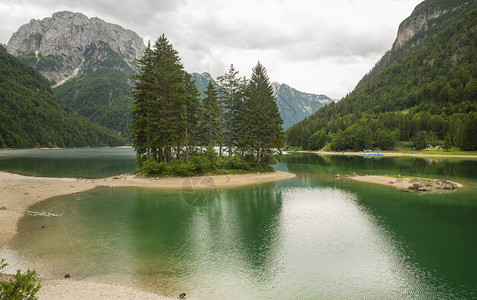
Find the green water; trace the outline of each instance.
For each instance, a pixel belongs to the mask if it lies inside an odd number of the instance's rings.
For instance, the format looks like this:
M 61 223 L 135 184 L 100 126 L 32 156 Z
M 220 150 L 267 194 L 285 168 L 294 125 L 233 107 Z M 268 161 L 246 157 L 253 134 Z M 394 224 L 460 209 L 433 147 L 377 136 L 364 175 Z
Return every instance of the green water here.
M 71 149 L 33 149 L 11 150 L 0 150 L 0 170 L 23 175 L 50 177 L 98 178 L 106 177 L 110 176 L 134 171 L 136 168 L 136 160 L 133 148 L 75 148 Z
M 126 284 L 175 297 L 184 291 L 193 299 L 468 299 L 477 298 L 477 160 L 432 160 L 404 158 L 365 159 L 360 157 L 318 156 L 307 154 L 284 155 L 276 168 L 297 173 L 296 178 L 273 183 L 228 189 L 184 190 L 165 191 L 134 188 L 98 188 L 84 193 L 54 198 L 35 205 L 30 210 L 64 213 L 61 217 L 51 218 L 25 216 L 19 224 L 19 233 L 11 244 L 0 251 L 0 256 L 6 257 L 17 266 L 31 263 L 45 276 L 60 277 L 68 272 L 75 278 Z M 437 194 L 409 193 L 378 185 L 354 182 L 346 178 L 334 179 L 334 173 L 349 174 L 355 172 L 362 174 L 395 174 L 450 178 L 465 184 L 465 188 L 452 192 Z

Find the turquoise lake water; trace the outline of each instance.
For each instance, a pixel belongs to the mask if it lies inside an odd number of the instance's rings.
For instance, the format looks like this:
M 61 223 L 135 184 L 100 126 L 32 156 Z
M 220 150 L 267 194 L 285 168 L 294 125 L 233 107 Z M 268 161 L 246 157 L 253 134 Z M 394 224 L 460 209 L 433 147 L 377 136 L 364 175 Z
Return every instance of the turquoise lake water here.
M 319 156 L 312 154 L 289 154 L 275 168 L 296 173 L 296 178 L 277 182 L 236 188 L 195 190 L 186 189 L 164 190 L 133 188 L 98 188 L 82 193 L 49 199 L 33 206 L 31 210 L 63 213 L 62 217 L 52 218 L 25 216 L 19 223 L 19 233 L 8 246 L 0 250 L 0 256 L 34 265 L 44 276 L 59 277 L 67 273 L 78 279 L 116 282 L 175 297 L 184 291 L 192 299 L 467 299 L 477 298 L 477 159 L 448 159 L 394 158 L 366 159 L 361 157 Z M 335 179 L 334 174 L 395 174 L 447 178 L 463 183 L 465 187 L 457 191 L 435 194 L 411 193 L 384 186 L 355 182 L 345 178 Z

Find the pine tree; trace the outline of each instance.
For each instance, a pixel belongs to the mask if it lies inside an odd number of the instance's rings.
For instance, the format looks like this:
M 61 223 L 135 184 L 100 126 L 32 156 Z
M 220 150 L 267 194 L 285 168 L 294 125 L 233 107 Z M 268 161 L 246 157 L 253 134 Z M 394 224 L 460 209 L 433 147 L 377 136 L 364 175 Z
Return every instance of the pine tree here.
M 234 69 L 233 65 L 231 65 L 228 72 L 222 76 L 220 76 L 216 79 L 219 81 L 222 91 L 222 100 L 225 113 L 224 114 L 224 123 L 226 144 L 228 148 L 229 156 L 233 156 L 234 147 L 237 146 L 239 135 L 239 114 L 243 101 L 241 86 L 241 79 L 236 77 L 239 72 Z
M 183 78 L 183 67 L 177 52 L 163 34 L 155 43 L 155 49 L 153 59 L 155 80 L 154 93 L 157 97 L 158 107 L 154 120 L 156 127 L 155 149 L 159 149 L 158 161 L 167 162 L 172 159 L 172 150 L 175 145 L 179 149 L 185 127 L 185 119 L 180 117 L 183 116 L 183 106 L 184 102 L 185 86 Z
M 202 129 L 206 132 L 207 139 L 206 141 L 208 146 L 214 146 L 217 142 L 220 137 L 220 120 L 220 111 L 218 97 L 218 93 L 213 83 L 209 81 L 207 88 L 205 92 L 206 96 L 203 102 L 203 115 L 202 119 L 203 123 Z
M 132 133 L 132 143 L 139 158 L 143 158 L 144 154 L 147 161 L 150 160 L 151 141 L 153 129 L 151 115 L 155 98 L 153 91 L 154 77 L 153 72 L 152 53 L 151 44 L 149 43 L 142 58 L 138 60 L 138 65 L 140 69 L 140 74 L 132 77 L 135 81 L 133 88 L 133 94 L 135 101 L 132 111 L 132 123 L 130 129 Z
M 200 94 L 197 89 L 194 82 L 191 78 L 191 75 L 184 71 L 184 79 L 186 84 L 185 91 L 185 107 L 184 105 L 185 113 L 185 120 L 186 124 L 185 129 L 185 142 L 186 160 L 190 159 L 189 158 L 189 144 L 199 142 L 199 130 L 198 126 L 200 113 L 200 104 L 199 100 Z
M 143 58 L 138 61 L 141 72 L 136 78 L 136 83 L 133 90 L 135 101 L 133 109 L 133 123 L 131 127 L 133 142 L 138 158 L 149 160 L 151 153 L 158 162 L 169 162 L 172 158 L 172 149 L 176 146 L 179 157 L 180 146 L 183 141 L 186 126 L 185 109 L 186 95 L 185 90 L 184 71 L 177 52 L 163 34 L 156 42 L 153 49 L 149 46 Z
M 253 71 L 252 76 L 247 89 L 247 95 L 242 112 L 242 122 L 250 124 L 245 139 L 251 150 L 256 156 L 256 163 L 258 164 L 266 158 L 268 163 L 270 156 L 280 153 L 280 148 L 283 144 L 283 136 L 282 127 L 283 121 L 279 112 L 277 102 L 273 94 L 273 90 L 271 85 L 265 68 L 259 61 Z

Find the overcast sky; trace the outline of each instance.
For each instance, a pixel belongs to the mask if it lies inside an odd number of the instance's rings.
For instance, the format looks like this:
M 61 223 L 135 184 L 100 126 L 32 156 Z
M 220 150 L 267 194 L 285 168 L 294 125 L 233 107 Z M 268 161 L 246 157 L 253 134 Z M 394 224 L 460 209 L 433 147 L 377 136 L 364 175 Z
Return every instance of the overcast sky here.
M 33 19 L 42 19 L 50 16 L 57 11 L 68 10 L 82 13 L 89 17 L 96 17 L 134 31 L 146 40 L 155 41 L 163 32 L 179 52 L 186 70 L 190 72 L 209 72 L 214 78 L 225 73 L 231 63 L 244 76 L 250 77 L 251 70 L 258 60 L 267 68 L 270 80 L 285 83 L 301 91 L 325 95 L 339 99 L 352 90 L 361 78 L 393 44 L 400 22 L 410 15 L 413 9 L 421 0 L 228 0 L 135 0 L 0 0 L 0 42 L 6 44 L 13 33 L 22 25 Z

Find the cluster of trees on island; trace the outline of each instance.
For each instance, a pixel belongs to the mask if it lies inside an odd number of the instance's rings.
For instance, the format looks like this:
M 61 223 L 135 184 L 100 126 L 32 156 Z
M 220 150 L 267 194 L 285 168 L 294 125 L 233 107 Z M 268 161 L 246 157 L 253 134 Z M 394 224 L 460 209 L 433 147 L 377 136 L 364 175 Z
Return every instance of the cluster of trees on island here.
M 135 101 L 132 111 L 132 124 L 130 128 L 133 146 L 136 152 L 139 169 L 144 173 L 150 175 L 178 175 L 187 176 L 212 172 L 217 173 L 262 171 L 271 169 L 270 164 L 275 162 L 283 145 L 282 120 L 265 67 L 259 63 L 255 66 L 250 80 L 238 77 L 238 72 L 231 66 L 228 72 L 218 78 L 220 85 L 219 89 L 210 81 L 205 93 L 206 97 L 201 100 L 200 95 L 190 75 L 184 69 L 177 51 L 163 34 L 152 47 L 149 43 L 144 55 L 138 62 L 140 73 L 134 77 L 133 95 Z

